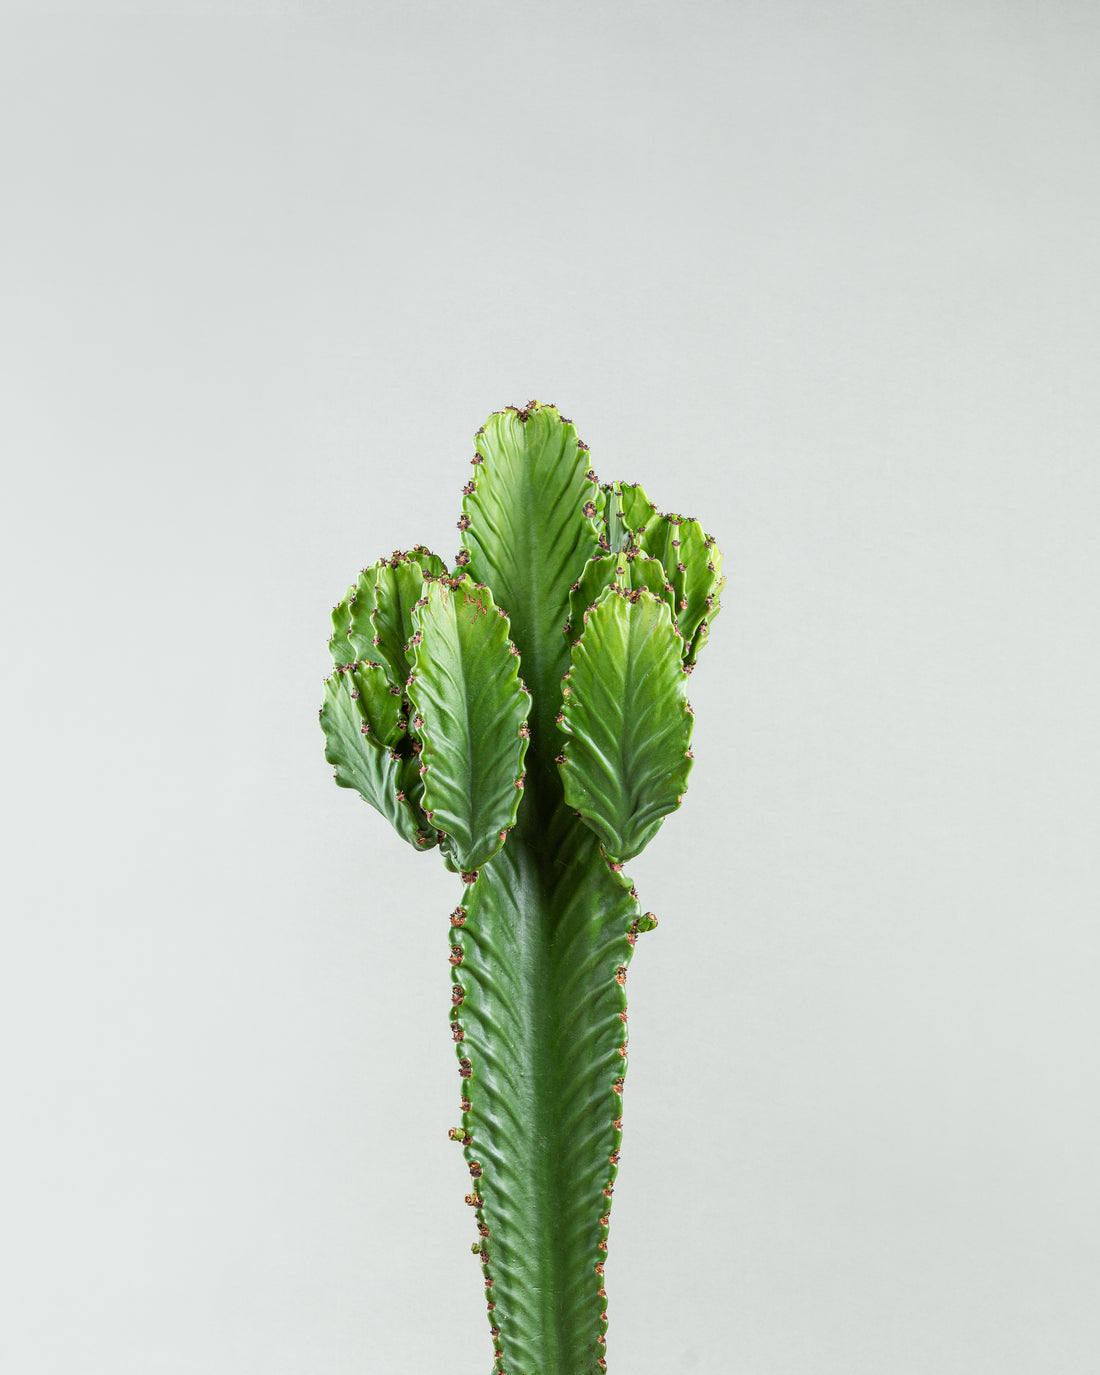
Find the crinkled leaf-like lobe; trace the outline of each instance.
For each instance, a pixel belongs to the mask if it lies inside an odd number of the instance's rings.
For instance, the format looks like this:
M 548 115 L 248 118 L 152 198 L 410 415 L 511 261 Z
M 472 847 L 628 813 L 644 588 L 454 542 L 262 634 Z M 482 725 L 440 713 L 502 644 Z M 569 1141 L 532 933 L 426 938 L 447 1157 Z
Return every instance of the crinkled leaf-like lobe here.
M 722 556 L 712 537 L 706 535 L 698 521 L 678 515 L 662 515 L 638 484 L 618 483 L 625 521 L 642 552 L 661 561 L 673 592 L 676 623 L 683 637 L 683 655 L 686 663 L 693 665 L 707 636 L 709 626 L 719 609 L 719 597 L 726 580 L 721 575 Z
M 603 1280 L 594 1267 L 605 1259 L 612 1188 L 618 1168 L 626 1059 L 625 992 L 621 980 L 632 954 L 628 933 L 641 917 L 628 880 L 610 871 L 591 832 L 565 808 L 558 808 L 541 855 L 515 835 L 483 870 L 465 901 L 465 920 L 451 940 L 464 953 L 452 976 L 463 996 L 453 1015 L 464 1036 L 455 1051 L 472 1069 L 462 1088 L 470 1106 L 462 1118 L 466 1160 L 477 1163 L 478 1222 L 488 1228 L 482 1245 L 495 1347 L 503 1353 L 503 1370 L 541 1375 L 599 1375 L 602 1347 L 594 1341 L 606 1326 Z
M 445 833 L 441 831 L 439 843 L 440 854 L 447 869 L 452 872 L 460 874 L 463 870 L 463 866 L 458 861 L 455 856 L 452 843 Z
M 329 641 L 329 649 L 336 666 L 342 667 L 370 656 L 372 629 L 364 633 L 355 625 L 355 607 L 361 593 L 362 578 L 361 574 L 360 585 L 350 585 L 344 597 L 333 609 L 332 615 L 333 633 Z M 373 578 L 370 585 L 373 589 Z
M 401 752 L 398 764 L 397 780 L 400 792 L 415 816 L 420 834 L 425 837 L 425 845 L 438 845 L 442 835 L 426 817 L 424 809 L 424 784 L 420 769 L 420 754 Z
M 566 802 L 581 813 L 612 860 L 623 861 L 639 853 L 657 831 L 664 816 L 680 804 L 691 765 L 689 747 L 692 724 L 681 657 L 683 647 L 666 604 L 643 590 L 635 601 L 611 588 L 589 616 L 584 632 L 573 649 L 572 666 L 563 688 L 563 731 L 568 735 L 562 774 Z
M 355 591 L 352 585 L 343 598 L 333 608 L 331 615 L 333 631 L 328 643 L 334 663 L 339 667 L 355 660 L 358 656 L 351 652 L 347 639 L 347 632 L 350 627 L 350 617 L 349 602 Z
M 433 553 L 425 545 L 416 545 L 408 554 L 409 559 L 419 563 L 426 577 L 437 577 L 445 575 L 447 571 L 446 566 L 442 558 Z
M 403 701 L 400 691 L 393 686 L 385 666 L 375 661 L 363 660 L 347 668 L 351 684 L 351 695 L 356 700 L 361 717 L 368 727 L 371 740 L 382 747 L 393 749 L 405 733 L 408 720 L 403 713 Z
M 326 739 L 325 758 L 334 766 L 337 785 L 355 790 L 390 822 L 402 838 L 419 850 L 429 849 L 437 842 L 435 832 L 419 821 L 414 806 L 399 795 L 401 761 L 396 754 L 374 743 L 363 734 L 363 722 L 356 702 L 351 696 L 350 674 L 337 670 L 326 680 L 320 720 Z
M 636 535 L 646 527 L 648 521 L 657 515 L 657 509 L 647 496 L 643 488 L 637 484 L 621 482 L 614 484 L 618 488 L 624 522 L 631 532 Z
M 523 411 L 511 409 L 490 416 L 476 440 L 478 460 L 463 502 L 463 542 L 474 579 L 488 584 L 498 605 L 508 612 L 512 637 L 520 652 L 524 679 L 534 698 L 531 767 L 555 788 L 553 757 L 556 751 L 554 723 L 560 679 L 568 667 L 568 645 L 561 632 L 569 614 L 569 589 L 597 549 L 599 528 L 598 483 L 588 477 L 588 454 L 571 423 L 563 420 L 555 408 L 534 403 Z
M 698 521 L 683 519 L 678 527 L 679 561 L 684 564 L 677 605 L 677 623 L 686 644 L 694 639 L 702 623 L 717 614 L 719 593 L 723 584 L 719 571 L 720 554 L 716 561 L 713 557 L 716 553 Z
M 709 637 L 710 627 L 721 608 L 720 596 L 726 584 L 726 579 L 722 572 L 723 556 L 712 536 L 706 536 L 706 542 L 708 557 L 708 571 L 710 578 L 710 591 L 704 596 L 705 612 L 692 633 L 690 647 L 685 662 L 693 666 L 702 647 Z
M 705 535 L 698 522 L 681 516 L 660 514 L 650 518 L 641 537 L 642 548 L 649 555 L 661 561 L 674 592 L 677 624 L 687 648 L 707 610 L 706 599 L 714 588 L 714 577 L 708 568 L 709 556 Z
M 370 614 L 377 649 L 390 667 L 393 682 L 403 693 L 411 670 L 408 643 L 415 629 L 415 605 L 424 594 L 424 580 L 426 576 L 438 576 L 446 570 L 441 560 L 421 546 L 417 546 L 407 553 L 398 551 L 378 568 L 375 589 L 375 605 Z
M 599 600 L 609 585 L 614 581 L 621 566 L 621 560 L 610 553 L 599 553 L 586 563 L 579 578 L 570 591 L 568 632 L 571 640 L 575 640 L 583 629 L 584 615 L 588 608 Z
M 570 594 L 570 639 L 575 640 L 583 629 L 585 614 L 589 607 L 598 602 L 606 589 L 614 583 L 623 590 L 638 590 L 645 588 L 666 602 L 673 614 L 675 610 L 674 592 L 668 582 L 661 561 L 644 555 L 623 552 L 618 555 L 601 554 L 587 563 L 575 587 Z
M 448 835 L 450 853 L 463 870 L 478 870 L 502 846 L 502 832 L 514 825 L 522 792 L 523 759 L 528 739 L 519 732 L 526 722 L 529 700 L 518 674 L 518 660 L 508 637 L 508 620 L 495 604 L 489 590 L 466 577 L 436 579 L 426 583 L 424 604 L 418 608 L 416 626 L 420 641 L 415 648 L 408 693 L 417 714 L 416 727 L 423 745 L 424 803 L 429 821 Z
M 351 594 L 348 610 L 349 623 L 346 636 L 354 651 L 356 659 L 374 659 L 378 657 L 373 643 L 375 628 L 371 616 L 376 604 L 376 584 L 379 571 L 385 564 L 386 560 L 378 560 L 375 564 L 362 570 L 354 587 L 349 590 Z
M 667 605 L 675 618 L 675 602 L 674 591 L 667 578 L 665 570 L 660 560 L 639 553 L 627 559 L 626 566 L 627 578 L 618 580 L 624 590 L 647 590 Z

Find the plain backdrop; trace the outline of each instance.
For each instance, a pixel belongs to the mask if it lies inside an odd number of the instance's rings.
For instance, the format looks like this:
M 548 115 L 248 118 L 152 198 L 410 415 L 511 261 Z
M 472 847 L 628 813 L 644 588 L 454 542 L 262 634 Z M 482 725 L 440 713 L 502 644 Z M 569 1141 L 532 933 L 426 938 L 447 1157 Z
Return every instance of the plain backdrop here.
M 630 872 L 661 923 L 634 960 L 626 1136 L 608 1263 L 610 1370 L 627 1375 L 1093 1375 L 1100 1366 L 1100 958 L 1098 628 L 1100 493 L 1100 11 L 1090 0 L 791 3 L 135 4 L 9 11 L 0 46 L 0 351 L 3 603 L 2 1305 L 0 1365 L 18 1375 L 466 1375 L 492 1363 L 460 1157 L 446 1135 L 458 1108 L 445 949 L 457 881 L 331 781 L 316 720 L 331 605 L 364 563 L 421 540 L 451 558 L 473 432 L 493 408 L 539 396 L 574 418 L 601 477 L 641 481 L 661 507 L 697 514 L 725 549 L 729 588 L 692 688 L 696 763 L 687 800 Z

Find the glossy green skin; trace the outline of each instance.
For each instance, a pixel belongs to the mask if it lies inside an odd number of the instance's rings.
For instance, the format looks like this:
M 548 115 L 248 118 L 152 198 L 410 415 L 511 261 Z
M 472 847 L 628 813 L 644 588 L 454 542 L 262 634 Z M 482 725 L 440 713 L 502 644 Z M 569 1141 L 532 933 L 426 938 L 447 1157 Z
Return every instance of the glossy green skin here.
M 618 1166 L 626 1053 L 625 978 L 636 934 L 653 926 L 622 870 L 682 799 L 691 760 L 686 679 L 719 606 L 721 556 L 696 522 L 659 515 L 639 488 L 598 483 L 573 427 L 554 407 L 533 403 L 495 413 L 477 435 L 473 479 L 464 490 L 462 551 L 451 576 L 422 548 L 374 566 L 335 610 L 332 652 L 339 668 L 327 682 L 322 721 L 338 784 L 356 789 L 417 848 L 439 847 L 467 886 L 451 918 L 452 1029 L 461 1077 L 461 1124 L 450 1132 L 466 1153 L 497 1375 L 595 1375 L 606 1368 L 604 1266 L 612 1191 Z

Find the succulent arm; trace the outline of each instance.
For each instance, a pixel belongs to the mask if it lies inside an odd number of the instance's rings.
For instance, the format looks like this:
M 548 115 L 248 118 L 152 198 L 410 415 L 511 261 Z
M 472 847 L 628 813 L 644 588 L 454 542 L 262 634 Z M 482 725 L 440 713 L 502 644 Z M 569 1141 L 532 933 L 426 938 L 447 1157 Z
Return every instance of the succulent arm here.
M 685 684 L 715 613 L 723 581 L 718 550 L 694 520 L 660 514 L 636 485 L 598 483 L 574 429 L 553 407 L 531 403 L 493 414 L 477 436 L 473 478 L 464 489 L 461 550 L 452 573 L 422 546 L 367 569 L 333 612 L 335 671 L 326 683 L 321 719 L 338 784 L 355 789 L 415 848 L 439 847 L 466 887 L 450 919 L 451 1025 L 461 1080 L 461 1122 L 451 1132 L 466 1154 L 495 1364 L 500 1375 L 592 1375 L 605 1369 L 606 1298 L 603 1278 L 611 1201 L 619 1158 L 627 1045 L 625 979 L 636 935 L 656 922 L 642 910 L 622 864 L 642 850 L 683 796 L 691 763 L 691 714 Z

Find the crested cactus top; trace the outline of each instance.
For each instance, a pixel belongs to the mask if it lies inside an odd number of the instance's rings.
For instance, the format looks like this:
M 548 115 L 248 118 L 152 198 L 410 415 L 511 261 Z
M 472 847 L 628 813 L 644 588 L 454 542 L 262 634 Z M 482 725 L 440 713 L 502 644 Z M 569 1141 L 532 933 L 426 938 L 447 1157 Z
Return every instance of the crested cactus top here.
M 475 436 L 474 473 L 463 489 L 460 547 L 452 570 L 422 545 L 365 568 L 334 610 L 330 648 L 338 670 L 328 681 L 321 716 L 338 784 L 356 789 L 417 849 L 440 846 L 449 865 L 470 873 L 490 858 L 522 815 L 524 754 L 545 783 L 556 770 L 560 789 L 595 832 L 609 857 L 620 861 L 640 851 L 684 794 L 690 762 L 691 707 L 672 667 L 691 673 L 719 608 L 724 579 L 716 543 L 693 518 L 660 512 L 637 483 L 599 481 L 573 425 L 553 406 L 534 401 L 494 412 Z

